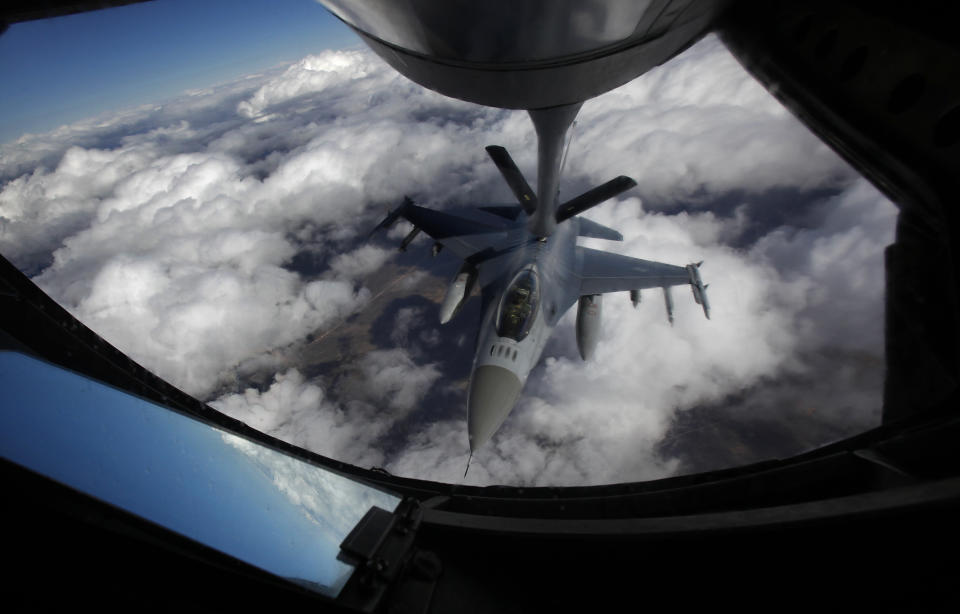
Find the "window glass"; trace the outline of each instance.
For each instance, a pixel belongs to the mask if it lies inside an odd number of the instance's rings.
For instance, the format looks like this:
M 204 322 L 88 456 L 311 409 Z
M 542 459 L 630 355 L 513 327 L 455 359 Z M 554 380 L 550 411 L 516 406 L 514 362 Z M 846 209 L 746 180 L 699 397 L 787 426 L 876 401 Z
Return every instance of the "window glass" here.
M 354 569 L 337 559 L 341 541 L 373 505 L 393 512 L 399 498 L 68 371 L 17 353 L 0 351 L 0 385 L 5 393 L 0 408 L 0 451 L 4 458 L 248 563 L 330 597 L 336 597 Z

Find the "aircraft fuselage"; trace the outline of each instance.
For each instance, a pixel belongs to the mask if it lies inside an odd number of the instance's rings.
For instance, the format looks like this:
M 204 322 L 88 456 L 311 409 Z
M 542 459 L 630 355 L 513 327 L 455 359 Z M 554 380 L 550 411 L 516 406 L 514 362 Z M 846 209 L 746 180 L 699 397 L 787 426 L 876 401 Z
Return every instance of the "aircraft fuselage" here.
M 550 237 L 539 238 L 522 226 L 508 232 L 522 233 L 518 246 L 498 258 L 494 268 L 508 272 L 490 286 L 495 290 L 485 309 L 479 333 L 470 385 L 468 407 L 468 429 L 471 451 L 481 447 L 500 426 L 516 403 L 530 372 L 538 362 L 547 341 L 560 318 L 577 299 L 579 283 L 576 273 L 576 238 L 578 234 L 579 220 L 574 223 L 560 225 Z M 530 279 L 534 279 L 535 289 L 527 288 Z

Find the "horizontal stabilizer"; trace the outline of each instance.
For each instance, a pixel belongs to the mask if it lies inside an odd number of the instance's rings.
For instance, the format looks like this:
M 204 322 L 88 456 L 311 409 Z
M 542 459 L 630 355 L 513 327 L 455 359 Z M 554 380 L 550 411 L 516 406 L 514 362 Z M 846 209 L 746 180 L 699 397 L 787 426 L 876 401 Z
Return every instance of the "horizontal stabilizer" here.
M 558 223 L 570 218 L 627 190 L 637 185 L 633 179 L 621 175 L 570 200 L 559 206 L 555 216 Z
M 623 237 L 621 233 L 613 229 L 590 220 L 586 218 L 579 218 L 579 231 L 578 236 L 603 239 L 615 241 L 622 241 Z
M 536 195 L 529 185 L 505 148 L 498 146 L 487 146 L 486 150 L 523 208 L 527 215 L 532 215 L 537 207 L 537 199 Z

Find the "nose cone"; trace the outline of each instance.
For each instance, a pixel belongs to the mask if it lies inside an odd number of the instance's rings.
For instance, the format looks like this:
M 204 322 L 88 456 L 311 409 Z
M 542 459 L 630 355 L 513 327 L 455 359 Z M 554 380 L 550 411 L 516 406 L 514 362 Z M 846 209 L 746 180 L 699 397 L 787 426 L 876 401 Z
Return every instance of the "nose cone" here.
M 468 406 L 468 429 L 471 452 L 485 444 L 499 427 L 515 404 L 523 384 L 519 377 L 510 370 L 497 366 L 478 366 L 473 373 L 470 386 Z

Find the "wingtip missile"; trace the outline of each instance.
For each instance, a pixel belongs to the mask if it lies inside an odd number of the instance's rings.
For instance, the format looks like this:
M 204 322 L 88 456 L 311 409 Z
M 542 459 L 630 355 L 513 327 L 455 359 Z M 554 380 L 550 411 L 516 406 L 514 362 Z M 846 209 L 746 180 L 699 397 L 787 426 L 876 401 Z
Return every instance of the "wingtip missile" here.
M 689 277 L 689 281 L 695 302 L 702 307 L 705 316 L 709 321 L 710 317 L 710 307 L 706 292 L 709 285 L 704 285 L 698 268 L 704 263 L 701 261 L 687 266 Z

